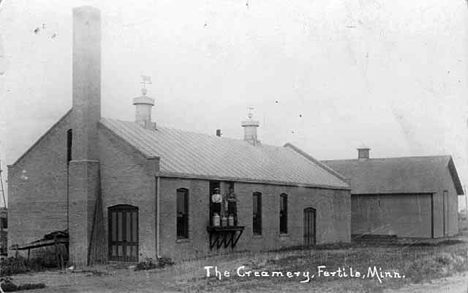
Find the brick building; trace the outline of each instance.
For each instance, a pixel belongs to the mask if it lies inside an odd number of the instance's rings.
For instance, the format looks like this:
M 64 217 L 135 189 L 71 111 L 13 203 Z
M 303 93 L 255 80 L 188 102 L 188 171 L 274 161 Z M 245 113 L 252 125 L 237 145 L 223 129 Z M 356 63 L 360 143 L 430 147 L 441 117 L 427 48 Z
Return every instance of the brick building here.
M 99 261 L 136 261 L 160 255 L 180 259 L 232 250 L 258 250 L 308 244 L 350 241 L 350 188 L 340 175 L 291 144 L 279 147 L 262 144 L 257 138 L 258 123 L 251 118 L 241 123 L 245 131 L 244 139 L 234 139 L 195 133 L 159 126 L 151 119 L 151 109 L 155 101 L 144 94 L 132 100 L 136 110 L 136 121 L 128 122 L 100 117 L 100 13 L 93 8 L 83 7 L 74 10 L 73 76 L 73 107 L 9 168 L 10 218 L 9 246 L 33 241 L 52 231 L 68 229 L 70 237 L 70 259 L 73 264 Z M 212 224 L 210 199 L 216 188 L 220 188 L 222 194 L 227 193 L 229 187 L 233 187 L 237 197 L 237 225 L 221 228 Z
M 404 157 L 396 158 L 369 158 L 369 148 L 361 148 L 358 154 L 358 159 L 350 160 L 332 160 L 323 162 L 350 180 L 352 205 L 351 230 L 353 235 L 395 235 L 400 237 L 433 238 L 456 235 L 458 231 L 458 195 L 464 195 L 463 189 L 455 165 L 451 156 Z

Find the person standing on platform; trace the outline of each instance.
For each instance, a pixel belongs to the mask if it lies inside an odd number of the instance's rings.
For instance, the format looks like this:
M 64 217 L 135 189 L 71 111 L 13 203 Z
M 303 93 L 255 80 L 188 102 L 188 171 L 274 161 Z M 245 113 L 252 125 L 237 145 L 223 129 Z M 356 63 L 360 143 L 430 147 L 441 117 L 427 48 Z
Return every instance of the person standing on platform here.
M 228 216 L 232 215 L 234 218 L 234 225 L 237 226 L 237 197 L 235 193 L 234 194 L 234 189 L 233 187 L 229 187 L 229 192 L 225 197 L 225 206 L 227 213 Z
M 220 193 L 220 189 L 215 187 L 214 192 L 211 198 L 212 204 L 212 210 L 213 214 L 215 213 L 221 216 L 221 211 L 222 197 Z

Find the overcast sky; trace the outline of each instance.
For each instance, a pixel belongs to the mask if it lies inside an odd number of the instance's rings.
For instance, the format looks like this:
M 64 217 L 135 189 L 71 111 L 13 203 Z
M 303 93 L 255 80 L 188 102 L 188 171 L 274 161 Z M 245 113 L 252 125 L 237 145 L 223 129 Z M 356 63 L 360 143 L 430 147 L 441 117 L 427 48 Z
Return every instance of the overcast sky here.
M 370 147 L 372 157 L 414 156 L 452 154 L 464 184 L 468 183 L 467 153 L 467 68 L 467 3 L 463 0 L 393 0 L 255 0 L 119 1 L 115 0 L 75 1 L 51 0 L 47 1 L 3 0 L 0 4 L 0 91 L 2 99 L 0 111 L 0 154 L 3 169 L 13 162 L 71 107 L 72 7 L 90 4 L 102 10 L 102 116 L 125 120 L 134 120 L 133 97 L 140 95 L 140 74 L 150 75 L 154 83 L 148 87 L 148 95 L 157 100 L 152 114 L 158 124 L 193 131 L 212 134 L 219 128 L 225 137 L 242 138 L 243 132 L 240 122 L 246 118 L 248 105 L 254 106 L 254 117 L 260 121 L 259 138 L 264 143 L 278 146 L 290 141 L 319 159 L 357 158 L 356 148 L 364 144 Z

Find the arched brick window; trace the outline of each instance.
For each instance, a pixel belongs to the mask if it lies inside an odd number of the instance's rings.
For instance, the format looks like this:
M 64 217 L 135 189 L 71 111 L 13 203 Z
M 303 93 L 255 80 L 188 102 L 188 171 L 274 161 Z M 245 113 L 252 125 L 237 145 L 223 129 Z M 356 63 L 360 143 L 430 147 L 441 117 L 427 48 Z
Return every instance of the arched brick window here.
M 254 192 L 253 195 L 253 206 L 252 204 L 253 210 L 253 234 L 256 235 L 261 235 L 262 233 L 262 194 L 259 192 Z
M 179 188 L 177 191 L 177 215 L 176 213 L 177 221 L 177 239 L 184 239 L 189 238 L 189 193 L 188 189 L 183 188 Z
M 288 232 L 288 195 L 284 193 L 283 192 L 280 196 L 280 207 L 279 214 L 280 230 L 280 234 L 287 234 Z

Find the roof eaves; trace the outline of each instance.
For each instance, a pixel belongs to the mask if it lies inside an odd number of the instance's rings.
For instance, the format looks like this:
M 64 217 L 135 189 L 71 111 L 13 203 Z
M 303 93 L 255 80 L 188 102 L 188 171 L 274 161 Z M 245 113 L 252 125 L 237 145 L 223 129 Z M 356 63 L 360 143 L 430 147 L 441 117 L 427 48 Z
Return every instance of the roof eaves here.
M 36 140 L 34 144 L 30 147 L 13 163 L 7 166 L 9 167 L 13 167 L 17 164 L 30 152 L 50 133 L 53 129 L 69 115 L 72 111 L 72 109 L 70 109 L 55 123 L 41 136 Z
M 431 190 L 419 190 L 415 191 L 409 190 L 393 190 L 391 191 L 375 192 L 363 191 L 351 192 L 351 195 L 363 195 L 367 196 L 378 195 L 403 195 L 408 194 L 406 195 L 423 194 L 430 194 L 437 193 L 437 191 Z
M 349 185 L 349 183 L 347 179 L 342 175 L 316 159 L 296 146 L 290 143 L 287 143 L 283 146 L 290 148 L 306 158 L 314 163 L 329 173 L 337 177 L 348 185 Z
M 206 180 L 233 181 L 247 183 L 264 184 L 275 185 L 294 186 L 299 187 L 318 188 L 323 189 L 346 190 L 351 190 L 349 186 L 336 186 L 316 184 L 307 184 L 296 182 L 273 181 L 263 180 L 259 180 L 248 178 L 232 177 L 228 177 L 212 175 L 186 174 L 188 173 L 163 172 L 158 172 L 157 176 L 165 178 L 174 178 L 195 179 Z

